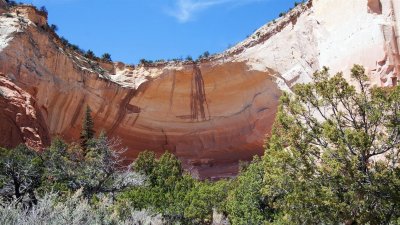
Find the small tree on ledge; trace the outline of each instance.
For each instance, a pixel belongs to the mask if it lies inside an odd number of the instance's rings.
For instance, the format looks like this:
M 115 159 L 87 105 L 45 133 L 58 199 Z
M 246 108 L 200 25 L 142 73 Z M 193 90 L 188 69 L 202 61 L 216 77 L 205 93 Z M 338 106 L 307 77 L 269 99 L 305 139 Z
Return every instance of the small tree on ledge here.
M 86 109 L 86 111 L 83 119 L 81 135 L 80 136 L 80 144 L 82 148 L 82 149 L 86 150 L 87 149 L 88 141 L 93 138 L 94 138 L 95 133 L 94 128 L 94 123 L 91 114 L 91 110 L 89 106 L 87 106 Z
M 85 57 L 89 59 L 94 60 L 96 59 L 96 56 L 92 50 L 88 50 L 85 55 Z
M 105 53 L 103 54 L 101 59 L 106 62 L 112 62 L 111 55 L 109 53 Z

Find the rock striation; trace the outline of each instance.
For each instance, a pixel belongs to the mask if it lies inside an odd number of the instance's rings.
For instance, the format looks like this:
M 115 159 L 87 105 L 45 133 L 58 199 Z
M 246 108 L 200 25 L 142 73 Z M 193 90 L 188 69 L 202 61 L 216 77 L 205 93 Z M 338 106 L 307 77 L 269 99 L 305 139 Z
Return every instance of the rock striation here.
M 4 74 L 0 80 L 0 90 L 7 95 L 0 95 L 0 132 L 5 135 L 0 141 L 1 146 L 13 146 L 23 141 L 35 149 L 48 145 L 50 137 L 59 136 L 71 140 L 78 138 L 85 105 L 91 106 L 97 131 L 103 130 L 113 137 L 119 137 L 127 148 L 126 158 L 132 161 L 139 152 L 147 149 L 161 153 L 167 150 L 177 155 L 192 174 L 201 178 L 216 178 L 236 175 L 238 160 L 250 160 L 254 154 L 262 154 L 264 137 L 271 129 L 277 109 L 279 97 L 283 91 L 290 91 L 295 83 L 309 82 L 312 73 L 327 65 L 333 72 L 348 71 L 354 63 L 366 65 L 374 85 L 391 86 L 398 82 L 400 66 L 399 44 L 400 14 L 400 2 L 396 0 L 311 0 L 296 7 L 284 16 L 262 27 L 247 39 L 227 51 L 196 62 L 170 62 L 139 65 L 135 67 L 119 63 L 108 63 L 87 59 L 78 52 L 66 47 L 56 34 L 47 28 L 47 15 L 30 6 L 18 6 L 9 9 L 3 6 L 0 18 L 0 72 Z
M 18 87 L 12 82 L 4 77 L 4 74 L 0 74 L 0 106 L 1 104 L 0 113 L 0 130 L 2 135 L 0 137 L 0 147 L 13 147 L 20 143 L 25 143 L 29 146 L 36 149 L 40 149 L 50 144 L 50 134 L 48 130 L 44 119 L 41 114 L 37 104 L 30 94 Z

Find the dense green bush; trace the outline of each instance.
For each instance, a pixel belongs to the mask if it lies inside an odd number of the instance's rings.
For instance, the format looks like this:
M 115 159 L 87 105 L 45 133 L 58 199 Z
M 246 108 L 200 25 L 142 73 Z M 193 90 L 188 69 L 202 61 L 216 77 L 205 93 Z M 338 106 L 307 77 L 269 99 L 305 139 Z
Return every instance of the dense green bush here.
M 266 221 L 270 221 L 274 214 L 274 210 L 266 205 L 267 200 L 261 191 L 264 185 L 263 178 L 265 173 L 262 161 L 259 157 L 255 157 L 251 164 L 242 169 L 238 177 L 233 181 L 231 189 L 228 196 L 226 208 L 227 213 L 232 224 L 244 225 L 251 224 L 262 224 Z
M 89 59 L 95 60 L 97 58 L 93 51 L 89 49 L 85 54 L 85 57 Z
M 188 218 L 194 224 L 210 224 L 212 221 L 213 211 L 216 210 L 217 212 L 224 213 L 225 211 L 225 205 L 230 183 L 224 180 L 216 182 L 195 182 L 195 184 L 185 196 L 184 200 L 186 203 L 184 214 L 185 218 Z
M 71 44 L 69 42 L 65 37 L 61 37 L 60 40 L 63 45 L 67 47 L 70 47 Z
M 213 209 L 217 209 L 221 211 L 224 209 L 223 205 L 226 198 L 227 192 L 229 186 L 226 181 L 221 181 L 214 183 L 197 181 L 183 171 L 180 161 L 173 155 L 169 153 L 164 153 L 158 160 L 153 152 L 145 151 L 140 154 L 133 166 L 135 171 L 145 176 L 145 186 L 137 187 L 133 188 L 120 196 L 119 201 L 124 202 L 128 201 L 136 210 L 152 209 L 161 214 L 165 220 L 170 223 L 193 224 L 211 224 L 212 221 Z
M 5 200 L 12 201 L 17 201 L 26 203 L 30 205 L 36 204 L 37 200 L 35 190 L 40 187 L 42 181 L 43 169 L 43 162 L 37 153 L 28 149 L 25 145 L 21 145 L 11 150 L 0 148 L 0 194 Z
M 154 62 L 152 60 L 140 59 L 140 62 L 138 62 L 142 65 L 146 65 L 145 66 L 152 64 Z
M 186 57 L 186 61 L 193 61 L 192 55 L 191 57 L 190 55 Z
M 210 57 L 210 55 L 209 51 L 205 51 L 204 53 L 199 56 L 199 59 L 205 59 L 209 57 Z
M 102 61 L 108 62 L 112 62 L 111 55 L 108 53 L 104 53 L 101 58 Z
M 50 29 L 54 32 L 58 31 L 58 26 L 54 24 L 51 24 L 50 27 Z
M 294 89 L 294 95 L 285 93 L 282 97 L 274 128 L 263 159 L 265 171 L 263 193 L 268 201 L 267 205 L 277 212 L 273 223 L 282 224 L 396 224 L 400 216 L 400 170 L 399 166 L 400 144 L 400 87 L 388 88 L 370 87 L 364 68 L 356 65 L 352 70 L 352 78 L 357 87 L 350 85 L 340 73 L 330 77 L 327 68 L 315 74 L 313 83 L 297 85 Z
M 6 2 L 8 5 L 8 6 L 12 7 L 18 5 L 18 3 L 16 1 L 12 0 L 6 0 Z
M 39 10 L 41 12 L 47 15 L 48 13 L 48 11 L 46 7 L 45 6 L 41 6 Z

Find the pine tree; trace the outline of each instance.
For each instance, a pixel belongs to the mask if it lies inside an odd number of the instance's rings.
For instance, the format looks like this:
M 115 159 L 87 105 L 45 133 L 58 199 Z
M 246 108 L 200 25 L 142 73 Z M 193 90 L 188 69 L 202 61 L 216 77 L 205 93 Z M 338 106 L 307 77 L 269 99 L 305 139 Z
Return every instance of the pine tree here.
M 94 123 L 91 114 L 91 110 L 89 106 L 87 106 L 84 118 L 83 117 L 82 129 L 80 138 L 81 142 L 80 144 L 83 149 L 86 150 L 88 143 L 88 141 L 94 137 L 95 133 L 94 128 Z
M 101 59 L 106 62 L 112 62 L 111 55 L 109 53 L 105 53 L 103 54 Z
M 96 60 L 96 56 L 92 50 L 88 50 L 85 55 L 86 58 L 94 60 L 95 58 Z

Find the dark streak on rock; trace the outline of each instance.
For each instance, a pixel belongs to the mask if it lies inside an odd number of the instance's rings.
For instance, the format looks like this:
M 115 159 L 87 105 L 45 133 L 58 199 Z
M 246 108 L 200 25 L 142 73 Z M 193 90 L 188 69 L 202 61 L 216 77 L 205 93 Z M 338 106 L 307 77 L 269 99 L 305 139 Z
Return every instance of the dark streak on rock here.
M 200 68 L 195 64 L 193 66 L 193 71 L 191 87 L 191 100 L 190 104 L 191 110 L 191 120 L 193 121 L 195 120 L 199 121 L 200 119 L 204 121 L 205 120 L 210 120 L 209 106 L 208 105 L 204 86 L 204 82 Z M 206 117 L 206 113 L 205 111 L 207 107 L 208 117 L 207 119 Z
M 121 101 L 118 113 L 117 112 L 117 117 L 111 128 L 109 132 L 110 135 L 112 135 L 119 126 L 120 124 L 123 120 L 128 112 L 128 107 L 129 103 L 135 95 L 136 91 L 136 90 L 131 89 L 133 90 L 129 90 L 127 94 L 123 100 Z
M 264 107 L 259 109 L 258 109 L 257 113 L 259 113 L 265 111 L 269 109 L 269 107 Z
M 167 148 L 169 144 L 168 139 L 168 138 L 165 131 L 163 130 L 165 129 L 161 129 L 161 131 L 164 136 L 165 142 L 163 146 L 162 147 L 162 148 L 164 151 L 169 150 Z
M 173 104 L 173 99 L 176 83 L 176 74 L 174 73 L 172 77 L 173 77 L 172 86 L 170 94 L 169 106 L 169 110 L 170 112 Z
M 81 109 L 85 108 L 83 107 L 85 102 L 85 96 L 83 97 L 82 98 L 78 104 L 77 109 L 74 113 L 72 118 L 71 120 L 71 124 L 74 128 L 75 126 L 75 125 L 79 116 L 80 114 L 81 116 Z
M 126 108 L 129 113 L 139 113 L 141 112 L 141 108 L 135 105 L 128 104 L 127 103 Z
M 133 127 L 134 127 L 136 123 L 140 116 L 140 114 L 138 114 L 131 125 Z

